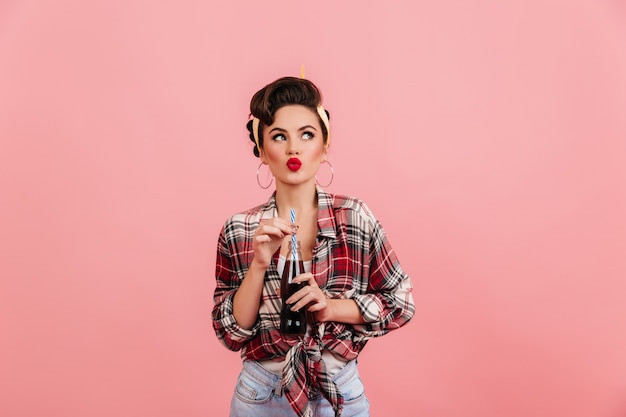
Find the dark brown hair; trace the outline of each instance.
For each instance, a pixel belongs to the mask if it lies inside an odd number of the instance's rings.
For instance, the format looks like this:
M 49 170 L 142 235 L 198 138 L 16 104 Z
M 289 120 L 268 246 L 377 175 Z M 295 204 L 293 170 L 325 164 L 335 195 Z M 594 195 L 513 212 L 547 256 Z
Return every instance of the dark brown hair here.
M 252 116 L 256 117 L 260 120 L 259 129 L 259 146 L 263 148 L 263 137 L 262 132 L 263 126 L 271 125 L 274 121 L 274 115 L 277 110 L 288 105 L 302 105 L 309 108 L 317 115 L 317 107 L 321 104 L 322 100 L 321 94 L 318 88 L 310 81 L 305 79 L 293 77 L 282 77 L 264 87 L 253 95 L 250 104 L 250 111 Z M 325 125 L 318 115 L 324 139 L 325 144 L 328 139 L 328 133 Z M 252 121 L 248 121 L 247 128 L 250 133 L 249 137 L 254 143 L 254 135 L 252 131 Z M 254 152 L 255 156 L 259 157 L 259 151 L 255 142 Z M 330 114 L 326 111 L 329 118 Z

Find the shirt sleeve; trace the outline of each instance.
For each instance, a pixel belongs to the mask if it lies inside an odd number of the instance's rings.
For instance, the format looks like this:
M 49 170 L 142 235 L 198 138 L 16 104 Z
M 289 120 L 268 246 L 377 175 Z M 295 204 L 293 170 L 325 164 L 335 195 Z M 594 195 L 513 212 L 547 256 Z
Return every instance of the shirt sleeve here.
M 355 341 L 358 342 L 383 335 L 406 324 L 414 316 L 415 310 L 410 277 L 403 271 L 395 253 L 387 240 L 384 230 L 378 220 L 372 218 L 370 222 L 370 229 L 368 251 L 364 259 L 368 267 L 367 288 L 365 293 L 352 295 L 355 300 L 366 323 L 361 325 L 354 325 L 355 335 Z
M 241 282 L 234 261 L 235 257 L 231 255 L 226 237 L 225 228 L 222 229 L 218 240 L 216 262 L 216 286 L 214 294 L 214 306 L 212 312 L 213 327 L 219 340 L 227 348 L 234 351 L 238 351 L 252 338 L 257 334 L 259 327 L 259 321 L 250 329 L 244 329 L 238 325 L 233 314 L 233 302 L 234 296 Z

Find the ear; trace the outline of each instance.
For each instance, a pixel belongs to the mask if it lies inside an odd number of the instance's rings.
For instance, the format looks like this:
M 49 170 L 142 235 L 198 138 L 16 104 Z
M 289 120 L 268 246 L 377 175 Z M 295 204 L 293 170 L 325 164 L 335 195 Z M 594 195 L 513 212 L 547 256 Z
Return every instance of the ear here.
M 259 149 L 259 158 L 264 164 L 268 164 L 266 155 L 263 149 Z

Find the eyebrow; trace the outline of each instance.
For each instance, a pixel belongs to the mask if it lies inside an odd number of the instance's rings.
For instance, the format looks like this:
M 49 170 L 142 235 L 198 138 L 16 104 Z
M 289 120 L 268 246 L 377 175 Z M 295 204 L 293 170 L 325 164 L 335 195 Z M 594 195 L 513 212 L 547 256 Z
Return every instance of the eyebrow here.
M 298 129 L 299 132 L 304 130 L 311 129 L 315 131 L 317 131 L 317 130 L 314 126 L 308 125 L 306 125 Z M 287 132 L 287 130 L 279 127 L 274 127 L 268 132 L 271 133 L 275 131 L 282 132 Z

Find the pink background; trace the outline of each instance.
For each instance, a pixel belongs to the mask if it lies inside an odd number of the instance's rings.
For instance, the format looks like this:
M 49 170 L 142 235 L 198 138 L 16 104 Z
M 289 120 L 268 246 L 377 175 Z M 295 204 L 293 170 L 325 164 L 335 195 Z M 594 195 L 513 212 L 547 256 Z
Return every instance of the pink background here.
M 0 413 L 1 417 L 225 416 L 241 359 L 218 344 L 210 323 L 216 238 L 226 216 L 264 201 L 269 195 L 255 184 L 256 160 L 245 130 L 249 99 L 258 88 L 283 75 L 298 75 L 303 63 L 308 77 L 320 86 L 332 116 L 333 138 L 329 156 L 337 174 L 329 191 L 361 196 L 377 214 L 415 287 L 416 317 L 404 329 L 370 342 L 359 362 L 374 416 L 491 417 L 626 417 L 626 6 L 617 0 L 418 1 L 362 2 L 248 1 L 1 1 L 0 8 Z

